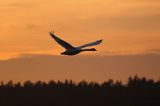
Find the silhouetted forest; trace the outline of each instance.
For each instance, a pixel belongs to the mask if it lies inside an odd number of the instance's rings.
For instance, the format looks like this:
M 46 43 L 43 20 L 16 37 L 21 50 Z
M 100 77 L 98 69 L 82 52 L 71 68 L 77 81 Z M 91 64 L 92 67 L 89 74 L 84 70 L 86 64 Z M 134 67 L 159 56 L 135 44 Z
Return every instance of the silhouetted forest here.
M 127 84 L 122 84 L 122 82 L 118 81 L 114 82 L 113 80 L 109 80 L 104 82 L 101 84 L 99 84 L 95 82 L 90 82 L 82 81 L 78 83 L 76 83 L 71 80 L 65 80 L 64 82 L 58 81 L 49 81 L 48 83 L 39 81 L 35 83 L 30 82 L 32 81 L 27 81 L 23 84 L 19 83 L 14 83 L 10 81 L 6 83 L 1 82 L 0 87 L 0 106 L 160 106 L 160 81 L 155 81 L 151 79 L 146 79 L 145 77 L 141 78 L 134 76 L 135 77 L 130 77 Z

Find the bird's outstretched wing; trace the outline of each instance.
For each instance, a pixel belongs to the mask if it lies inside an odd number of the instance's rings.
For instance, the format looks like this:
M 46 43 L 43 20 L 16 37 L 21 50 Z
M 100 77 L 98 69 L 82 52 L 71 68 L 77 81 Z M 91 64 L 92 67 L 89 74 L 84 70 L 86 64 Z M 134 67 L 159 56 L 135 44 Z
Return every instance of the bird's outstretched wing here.
M 50 32 L 49 33 L 54 40 L 63 47 L 68 50 L 74 48 L 73 46 L 61 39 L 54 35 L 56 34 Z
M 102 43 L 103 40 L 101 39 L 102 40 L 97 40 L 97 41 L 86 44 L 81 46 L 75 48 L 81 49 L 85 47 L 97 45 L 101 43 Z

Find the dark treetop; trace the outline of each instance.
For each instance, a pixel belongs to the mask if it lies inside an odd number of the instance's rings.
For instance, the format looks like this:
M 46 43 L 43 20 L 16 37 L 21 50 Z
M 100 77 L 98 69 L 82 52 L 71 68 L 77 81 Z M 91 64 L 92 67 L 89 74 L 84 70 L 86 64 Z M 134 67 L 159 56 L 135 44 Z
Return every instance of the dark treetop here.
M 0 89 L 0 106 L 160 106 L 160 81 L 154 81 L 150 79 L 142 78 L 138 78 L 137 76 L 133 77 L 128 78 L 128 83 L 124 85 L 120 81 L 114 82 L 113 80 L 109 80 L 101 84 L 96 83 L 94 82 L 90 82 L 82 81 L 78 83 L 74 83 L 73 81 L 69 80 L 67 80 L 63 82 L 59 81 L 55 82 L 56 81 L 50 81 L 47 83 L 39 81 L 35 83 L 30 82 L 32 81 L 27 81 L 23 84 L 19 83 L 14 83 L 10 81 L 6 83 L 1 82 Z

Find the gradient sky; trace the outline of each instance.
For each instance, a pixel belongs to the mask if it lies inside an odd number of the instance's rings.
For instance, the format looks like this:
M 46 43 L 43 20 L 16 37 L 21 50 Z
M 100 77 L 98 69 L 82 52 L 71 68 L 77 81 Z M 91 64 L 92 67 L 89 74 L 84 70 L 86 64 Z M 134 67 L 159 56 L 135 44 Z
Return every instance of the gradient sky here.
M 100 51 L 91 54 L 89 53 L 83 53 L 80 55 L 91 55 L 96 56 L 107 55 L 114 56 L 119 55 L 123 55 L 152 54 L 160 54 L 160 0 L 6 0 L 0 2 L 0 11 L 1 15 L 0 20 L 0 60 L 14 58 L 22 54 L 43 54 L 47 55 L 51 54 L 55 55 L 59 55 L 60 52 L 64 50 L 52 40 L 48 33 L 50 31 L 54 30 L 55 34 L 76 46 L 93 41 L 99 39 L 103 38 L 104 42 L 100 45 L 95 47 Z
M 99 47 L 98 47 L 100 54 L 104 53 L 113 54 L 143 53 L 155 50 L 159 51 L 160 47 L 160 0 L 80 0 L 40 0 L 6 0 L 0 2 L 0 10 L 1 14 L 0 27 L 0 48 L 0 58 L 2 59 L 15 56 L 19 54 L 28 53 L 42 53 L 53 54 L 58 55 L 59 51 L 64 49 L 54 43 L 48 34 L 49 31 L 54 30 L 57 35 L 66 40 L 71 42 L 76 45 L 80 45 L 92 41 L 103 38 L 105 43 Z

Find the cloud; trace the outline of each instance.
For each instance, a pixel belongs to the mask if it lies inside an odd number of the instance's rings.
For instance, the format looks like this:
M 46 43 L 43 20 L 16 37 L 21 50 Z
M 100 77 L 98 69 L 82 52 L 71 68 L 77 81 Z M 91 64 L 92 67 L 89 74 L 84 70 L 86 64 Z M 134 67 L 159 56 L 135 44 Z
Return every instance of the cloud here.
M 22 9 L 29 8 L 27 9 L 35 7 L 40 3 L 35 1 L 32 1 L 28 0 L 30 1 L 25 0 L 23 1 L 11 1 L 9 2 L 5 1 L 7 2 L 2 2 L 0 5 L 0 9 L 3 9 L 1 8 L 6 9 L 16 9 L 17 8 Z
M 0 73 L 1 80 L 6 81 L 10 80 L 19 81 L 31 80 L 33 81 L 42 80 L 47 81 L 52 79 L 57 80 L 72 79 L 76 81 L 84 80 L 91 81 L 95 81 L 102 82 L 107 79 L 112 78 L 116 80 L 119 80 L 126 81 L 129 76 L 132 76 L 136 74 L 140 76 L 144 76 L 150 78 L 159 79 L 160 74 L 159 72 L 160 68 L 159 63 L 160 65 L 160 55 L 156 54 L 147 54 L 145 55 L 137 55 L 115 56 L 75 56 L 71 57 L 63 56 L 41 55 L 25 55 L 17 58 L 6 60 L 0 61 L 0 66 L 1 68 Z
M 146 32 L 146 29 L 159 31 L 158 29 L 160 26 L 160 13 L 154 13 L 142 14 L 144 13 L 140 14 L 127 14 L 129 11 L 126 13 L 125 11 L 121 13 L 123 14 L 121 15 L 111 16 L 107 16 L 107 14 L 104 14 L 93 17 L 85 17 L 85 19 L 78 20 L 81 21 L 81 24 L 86 24 L 86 26 L 96 29 L 97 28 L 102 29 L 106 28 L 104 29 L 113 28 L 127 30 L 131 29 L 132 30 L 139 30 L 143 31 L 145 30 Z
M 158 54 L 160 54 L 160 49 L 149 49 L 148 52 Z
M 159 31 L 158 29 L 160 26 L 160 12 L 159 14 L 160 9 L 158 4 L 156 0 L 153 2 L 149 0 L 143 1 L 145 0 L 133 0 L 129 1 L 123 0 L 122 1 L 117 3 L 115 1 L 111 6 L 107 4 L 109 2 L 104 2 L 104 4 L 97 2 L 99 3 L 98 7 L 100 7 L 95 9 L 91 5 L 89 9 L 86 5 L 82 8 L 78 10 L 77 8 L 77 13 L 74 13 L 72 12 L 74 19 L 69 19 L 65 22 L 69 22 L 70 23 L 66 24 L 66 28 L 69 27 L 69 28 L 78 29 L 84 28 L 84 29 L 88 28 L 88 30 L 94 30 L 92 29 L 98 30 L 111 28 L 116 29 L 131 30 L 146 31 L 146 29 L 149 30 L 154 30 Z M 75 28 L 75 23 L 77 24 Z M 81 26 L 86 26 L 84 27 Z M 79 15 L 79 19 L 78 17 Z

